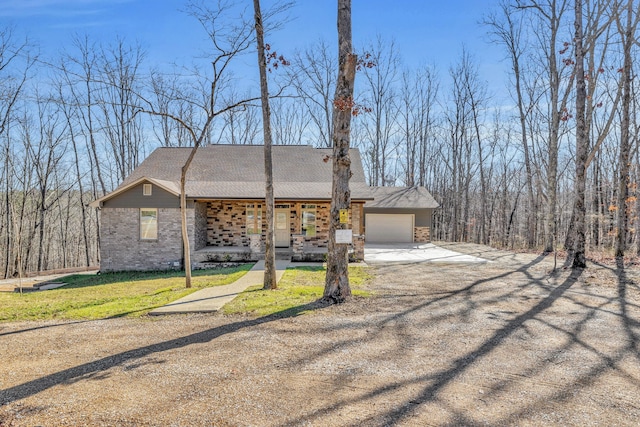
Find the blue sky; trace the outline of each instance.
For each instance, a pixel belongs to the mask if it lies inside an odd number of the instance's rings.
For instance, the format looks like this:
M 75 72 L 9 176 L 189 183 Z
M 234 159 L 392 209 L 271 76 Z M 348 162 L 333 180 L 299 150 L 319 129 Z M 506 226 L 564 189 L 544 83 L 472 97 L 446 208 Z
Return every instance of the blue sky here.
M 184 0 L 1 0 L 0 21 L 4 25 L 12 25 L 18 34 L 26 35 L 41 47 L 41 52 L 46 56 L 53 56 L 68 44 L 72 34 L 88 34 L 99 40 L 112 40 L 117 36 L 140 43 L 147 52 L 148 65 L 161 67 L 169 63 L 188 63 L 202 45 L 205 34 L 197 22 L 182 11 Z M 459 58 L 463 44 L 477 61 L 483 78 L 490 82 L 491 91 L 504 91 L 504 67 L 501 50 L 486 43 L 485 29 L 478 24 L 484 14 L 493 8 L 498 0 L 384 0 L 353 0 L 352 10 L 354 42 L 356 46 L 362 46 L 379 35 L 388 40 L 394 39 L 405 65 L 412 66 L 435 63 L 444 78 L 449 67 Z M 304 48 L 323 38 L 333 47 L 336 37 L 336 0 L 298 0 L 296 5 L 290 12 L 291 19 L 280 31 L 269 38 L 279 51 L 285 53 Z M 263 0 L 263 9 L 272 1 Z M 244 0 L 250 8 L 251 0 Z

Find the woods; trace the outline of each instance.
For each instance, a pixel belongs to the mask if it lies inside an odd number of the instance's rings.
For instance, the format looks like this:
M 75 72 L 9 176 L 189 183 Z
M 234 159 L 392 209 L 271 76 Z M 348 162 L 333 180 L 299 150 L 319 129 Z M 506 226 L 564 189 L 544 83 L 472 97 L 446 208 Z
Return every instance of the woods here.
M 354 53 L 371 64 L 358 70 L 355 81 L 349 145 L 360 149 L 369 185 L 426 186 L 441 205 L 435 215 L 432 240 L 466 241 L 508 248 L 542 251 L 567 250 L 578 268 L 595 249 L 620 256 L 640 254 L 638 183 L 640 179 L 638 88 L 634 79 L 637 67 L 639 2 L 631 0 L 500 0 L 483 16 L 479 16 L 490 43 L 500 46 L 505 56 L 504 94 L 491 93 L 480 71 L 481 52 L 470 52 L 462 45 L 455 63 L 440 63 L 427 52 L 399 52 L 390 34 L 371 35 L 368 42 L 354 46 Z M 159 70 L 139 44 L 116 36 L 109 42 L 97 42 L 88 35 L 71 35 L 64 51 L 44 53 L 10 27 L 0 28 L 0 173 L 0 276 L 11 277 L 26 272 L 99 265 L 99 212 L 86 205 L 116 187 L 155 147 L 214 144 L 263 144 L 256 61 L 247 70 L 245 54 L 255 57 L 254 22 L 235 9 L 202 8 L 202 2 L 193 2 L 186 9 L 211 42 L 208 56 L 193 52 L 194 63 Z M 271 125 L 274 144 L 308 144 L 320 147 L 332 147 L 334 96 L 338 79 L 338 51 L 329 41 L 309 39 L 305 50 L 281 53 L 291 61 L 284 67 L 270 64 Z M 276 25 L 286 25 L 275 13 L 265 12 L 265 46 Z M 423 66 L 408 67 L 403 55 L 420 55 Z

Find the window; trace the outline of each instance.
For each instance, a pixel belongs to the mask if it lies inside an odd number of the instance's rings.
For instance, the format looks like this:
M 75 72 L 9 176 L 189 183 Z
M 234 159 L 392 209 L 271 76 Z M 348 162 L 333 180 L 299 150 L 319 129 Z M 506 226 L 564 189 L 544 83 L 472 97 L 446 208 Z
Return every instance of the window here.
M 143 184 L 143 195 L 146 196 L 151 196 L 152 194 L 152 184 Z
M 262 206 L 258 204 L 246 204 L 246 231 L 247 235 L 254 234 L 261 234 L 262 228 Z
M 302 234 L 306 236 L 311 237 L 316 236 L 316 205 L 310 204 L 304 204 L 301 206 L 302 210 Z
M 157 218 L 157 209 L 153 208 L 140 208 L 140 239 L 145 240 L 156 240 L 157 238 L 158 227 Z

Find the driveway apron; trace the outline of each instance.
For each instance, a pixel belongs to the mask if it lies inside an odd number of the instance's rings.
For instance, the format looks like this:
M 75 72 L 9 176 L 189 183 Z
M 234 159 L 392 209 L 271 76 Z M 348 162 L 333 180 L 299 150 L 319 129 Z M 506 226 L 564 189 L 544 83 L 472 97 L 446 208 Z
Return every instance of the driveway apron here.
M 431 243 L 399 243 L 395 244 L 365 244 L 365 262 L 373 264 L 377 263 L 404 262 L 457 263 L 486 263 L 490 261 L 475 256 L 463 254 L 439 247 Z

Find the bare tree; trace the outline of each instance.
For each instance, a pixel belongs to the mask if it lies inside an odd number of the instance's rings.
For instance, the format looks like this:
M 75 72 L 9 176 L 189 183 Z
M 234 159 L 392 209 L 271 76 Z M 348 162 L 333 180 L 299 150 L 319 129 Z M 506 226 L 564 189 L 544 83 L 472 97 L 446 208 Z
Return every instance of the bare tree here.
M 615 257 L 623 257 L 626 249 L 630 204 L 629 196 L 631 145 L 630 131 L 632 87 L 632 70 L 633 66 L 632 51 L 635 39 L 635 33 L 640 17 L 637 8 L 634 12 L 634 0 L 627 0 L 624 10 L 626 20 L 624 24 L 618 16 L 617 20 L 618 30 L 622 38 L 624 62 L 621 75 L 623 92 L 620 131 L 619 166 L 617 213 L 617 231 L 615 251 Z
M 527 245 L 530 249 L 535 245 L 536 227 L 536 217 L 538 209 L 534 193 L 533 172 L 534 168 L 532 156 L 530 152 L 530 142 L 528 137 L 527 118 L 532 108 L 526 104 L 525 92 L 523 88 L 522 59 L 526 48 L 523 39 L 523 34 L 525 26 L 522 20 L 522 15 L 518 16 L 513 12 L 517 10 L 504 0 L 498 6 L 499 12 L 488 16 L 484 20 L 484 24 L 488 26 L 494 41 L 505 47 L 511 67 L 513 91 L 518 110 L 518 116 L 520 127 L 520 132 L 526 175 L 526 185 L 528 198 L 527 221 Z
M 290 145 L 299 145 L 305 143 L 305 138 L 311 123 L 311 118 L 301 106 L 290 99 L 282 98 L 277 98 L 272 100 L 271 105 L 272 106 L 271 115 L 273 126 L 274 138 L 275 144 Z M 317 142 L 314 136 L 312 142 Z M 310 145 L 311 141 L 306 143 Z
M 435 134 L 436 113 L 435 108 L 438 89 L 438 83 L 433 67 L 422 67 L 414 73 L 407 71 L 402 73 L 397 121 L 401 131 L 404 144 L 398 157 L 401 162 L 401 167 L 403 171 L 405 185 L 410 186 L 419 185 L 424 186 L 427 178 L 427 159 Z
M 37 187 L 38 193 L 35 199 L 37 206 L 37 219 L 34 226 L 34 230 L 38 230 L 38 246 L 36 272 L 43 271 L 46 263 L 45 239 L 47 214 L 54 205 L 68 190 L 60 187 L 60 182 L 52 182 L 56 176 L 56 172 L 59 168 L 66 153 L 66 140 L 67 125 L 57 106 L 51 101 L 47 100 L 48 96 L 38 96 L 36 104 L 37 112 L 37 123 L 32 125 L 27 118 L 24 123 L 25 129 L 24 136 L 25 152 L 30 157 L 37 180 Z
M 394 143 L 397 130 L 394 126 L 398 110 L 397 105 L 395 85 L 398 78 L 398 67 L 400 59 L 394 42 L 387 43 L 379 36 L 374 44 L 369 47 L 370 60 L 375 63 L 375 67 L 364 67 L 364 85 L 367 95 L 363 101 L 371 113 L 366 115 L 364 122 L 364 127 L 370 147 L 368 154 L 371 162 L 370 177 L 369 181 L 370 185 L 394 185 L 390 181 L 395 180 L 395 176 L 391 176 L 387 162 L 395 148 Z
M 554 250 L 556 230 L 556 220 L 558 181 L 558 149 L 561 133 L 562 123 L 568 119 L 567 104 L 573 83 L 574 74 L 570 73 L 569 81 L 565 84 L 567 69 L 572 69 L 572 61 L 558 56 L 566 53 L 571 45 L 568 41 L 564 42 L 562 49 L 558 50 L 559 42 L 564 24 L 564 16 L 568 6 L 568 0 L 516 0 L 519 8 L 533 11 L 540 25 L 534 29 L 535 36 L 542 51 L 542 65 L 546 71 L 548 82 L 547 90 L 548 94 L 548 123 L 546 147 L 546 196 L 547 206 L 545 218 L 545 251 L 550 252 Z
M 119 39 L 112 45 L 102 49 L 100 56 L 100 80 L 104 82 L 99 92 L 103 123 L 103 131 L 111 149 L 116 167 L 114 181 L 119 183 L 126 178 L 141 161 L 140 156 L 143 152 L 144 138 L 140 118 L 136 116 L 136 106 L 140 104 L 135 95 L 140 92 L 141 77 L 139 71 L 144 57 L 144 53 L 140 46 L 127 46 L 124 40 Z
M 152 126 L 157 139 L 161 142 L 162 146 L 169 147 L 179 147 L 188 146 L 191 142 L 190 137 L 184 128 L 168 116 L 172 113 L 175 114 L 183 119 L 192 125 L 196 113 L 194 105 L 190 101 L 177 97 L 180 92 L 181 76 L 174 74 L 164 74 L 157 72 L 153 72 L 150 80 L 152 101 L 159 111 L 166 114 L 157 116 L 153 116 Z
M 181 227 L 184 252 L 184 262 L 186 287 L 191 288 L 191 257 L 187 223 L 186 184 L 188 171 L 199 147 L 209 139 L 211 126 L 215 118 L 227 112 L 255 99 L 231 100 L 221 96 L 227 85 L 228 69 L 233 59 L 250 48 L 253 41 L 252 21 L 241 15 L 237 17 L 232 16 L 233 11 L 230 4 L 218 3 L 216 7 L 210 9 L 200 2 L 190 2 L 187 7 L 187 12 L 199 22 L 207 33 L 212 43 L 211 74 L 207 77 L 196 71 L 191 75 L 191 81 L 196 84 L 192 90 L 176 85 L 173 92 L 166 94 L 170 99 L 189 100 L 201 117 L 196 120 L 193 116 L 183 117 L 179 115 L 180 110 L 174 111 L 169 104 L 159 108 L 150 101 L 146 99 L 146 107 L 139 110 L 157 116 L 165 116 L 173 120 L 181 126 L 189 136 L 192 144 L 191 150 L 181 169 L 180 186 Z
M 351 296 L 348 273 L 348 245 L 336 243 L 336 232 L 340 227 L 340 209 L 349 209 L 351 202 L 349 184 L 351 159 L 349 154 L 350 142 L 350 130 L 354 93 L 354 87 L 357 57 L 353 52 L 351 25 L 351 0 L 338 0 L 338 17 L 337 26 L 338 30 L 339 64 L 338 75 L 333 105 L 333 172 L 332 197 L 330 217 L 327 265 L 323 300 L 334 303 L 341 303 Z
M 472 64 L 467 52 L 463 49 L 459 62 L 450 68 L 451 86 L 451 99 L 446 112 L 448 146 L 449 150 L 445 160 L 452 179 L 450 192 L 451 238 L 457 241 L 466 241 L 469 237 L 469 223 L 471 203 L 471 186 L 475 168 L 478 163 L 474 157 L 475 153 L 474 134 L 474 114 L 470 95 L 467 85 L 467 75 L 471 72 L 470 68 Z
M 0 252 L 4 266 L 3 277 L 9 277 L 11 268 L 12 248 L 12 239 L 15 235 L 15 220 L 13 216 L 11 182 L 13 178 L 11 158 L 12 153 L 9 134 L 8 130 L 12 121 L 14 110 L 24 90 L 28 74 L 36 59 L 31 56 L 28 41 L 18 42 L 15 37 L 11 28 L 3 27 L 0 31 L 0 138 L 4 143 L 1 149 L 4 159 L 2 163 L 2 175 L 0 175 L 0 183 L 4 184 L 2 190 L 3 194 L 2 217 L 0 221 L 0 235 L 4 234 L 3 242 Z
M 320 40 L 315 44 L 301 52 L 296 52 L 293 57 L 291 66 L 288 73 L 297 94 L 297 99 L 301 100 L 304 105 L 310 121 L 314 126 L 316 142 L 320 147 L 331 147 L 333 135 L 332 104 L 332 95 L 336 82 L 336 72 L 337 66 L 335 58 L 324 41 Z
M 266 226 L 265 241 L 265 267 L 263 289 L 277 289 L 277 283 L 275 265 L 274 211 L 273 167 L 272 158 L 272 142 L 270 108 L 267 75 L 267 66 L 265 54 L 264 34 L 264 30 L 259 0 L 254 0 L 255 21 L 255 25 L 260 81 L 263 125 L 264 147 L 265 189 L 265 203 L 266 207 L 265 218 Z
M 63 112 L 73 149 L 75 170 L 79 193 L 79 198 L 81 213 L 82 235 L 84 246 L 85 264 L 87 267 L 91 265 L 91 260 L 90 247 L 91 249 L 90 237 L 97 240 L 98 235 L 91 237 L 87 221 L 88 214 L 85 202 L 85 193 L 83 185 L 83 173 L 80 168 L 81 160 L 78 147 L 78 138 L 72 122 L 72 118 L 75 109 L 71 108 L 69 103 L 63 99 L 62 89 L 62 85 L 58 86 L 61 108 Z M 63 224 L 61 224 L 61 229 L 63 228 Z
M 586 128 L 586 99 L 587 95 L 585 78 L 584 61 L 585 56 L 583 34 L 583 7 L 582 0 L 575 0 L 575 38 L 574 36 L 576 87 L 576 166 L 574 212 L 575 224 L 575 241 L 572 250 L 572 268 L 586 268 L 585 239 L 585 198 L 586 164 L 588 152 L 588 136 Z
M 230 110 L 222 116 L 224 123 L 220 132 L 220 139 L 232 144 L 254 144 L 260 133 L 260 126 L 258 110 L 254 105 L 247 104 L 233 110 Z M 244 96 L 249 98 L 249 95 Z

